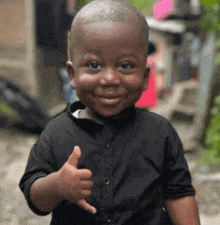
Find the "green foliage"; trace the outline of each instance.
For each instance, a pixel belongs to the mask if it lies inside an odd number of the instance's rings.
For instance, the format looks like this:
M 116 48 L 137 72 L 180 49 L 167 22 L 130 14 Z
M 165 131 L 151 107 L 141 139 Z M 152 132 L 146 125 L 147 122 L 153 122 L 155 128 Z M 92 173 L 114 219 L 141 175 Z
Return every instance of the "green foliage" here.
M 216 67 L 218 65 L 220 65 L 220 53 L 218 53 L 220 52 L 216 53 L 215 62 Z
M 207 146 L 207 150 L 204 150 L 204 148 L 201 152 L 200 164 L 211 164 L 220 166 L 220 95 L 218 95 L 215 99 L 215 105 L 211 110 L 212 118 L 210 122 L 210 124 L 207 130 L 206 136 L 206 140 L 205 141 Z
M 125 1 L 129 2 L 141 10 L 145 9 L 149 7 L 151 8 L 153 4 L 156 1 L 154 0 L 127 0 Z M 78 7 L 79 9 L 83 7 L 86 4 L 92 1 L 93 0 L 79 0 L 79 4 Z
M 216 67 L 218 65 L 220 65 L 220 37 L 216 42 L 216 54 L 215 63 Z M 220 31 L 220 28 L 219 29 Z
M 83 7 L 85 5 L 92 1 L 93 0 L 79 0 L 79 1 L 78 5 L 79 3 L 78 7 L 79 9 Z
M 215 106 L 211 109 L 211 113 L 212 117 L 208 128 L 206 132 L 206 137 L 205 141 L 207 148 L 208 149 L 202 149 L 201 151 L 200 164 L 203 165 L 211 164 L 220 166 L 220 95 L 218 95 L 215 99 Z M 217 40 L 216 43 L 216 51 L 215 64 L 217 68 L 219 67 L 220 63 L 220 1 L 218 0 L 200 0 L 203 7 L 203 15 L 200 21 L 201 28 L 207 33 L 211 33 L 215 34 Z
M 202 17 L 200 21 L 200 24 L 202 28 L 203 29 L 208 33 L 213 33 L 215 34 L 217 39 L 216 46 L 216 53 L 215 64 L 216 66 L 220 65 L 220 23 L 220 1 L 218 0 L 201 0 L 201 5 L 203 6 L 203 10 L 204 12 Z
M 18 113 L 20 112 L 18 112 L 10 106 L 4 101 L 0 99 L 0 118 L 7 118 L 7 121 L 10 122 L 17 121 L 15 122 L 21 121 L 23 120 L 23 116 Z
M 209 5 L 208 6 L 216 4 L 220 1 L 218 0 L 201 0 L 201 5 L 205 6 Z
M 199 163 L 201 166 L 206 165 L 211 165 L 212 163 L 212 161 L 209 154 L 210 152 L 209 150 L 205 149 L 201 149 L 200 152 L 200 156 Z
M 144 9 L 148 7 L 151 2 L 154 2 L 154 0 L 153 1 L 151 0 L 126 0 L 126 1 L 131 3 L 135 6 L 140 9 Z
M 219 12 L 219 8 L 218 4 L 213 4 L 215 5 L 208 5 L 204 7 L 203 8 L 204 11 L 201 19 L 200 20 L 200 24 L 201 28 L 205 30 L 206 32 L 211 33 L 216 33 L 216 32 L 219 28 L 219 21 L 218 16 Z

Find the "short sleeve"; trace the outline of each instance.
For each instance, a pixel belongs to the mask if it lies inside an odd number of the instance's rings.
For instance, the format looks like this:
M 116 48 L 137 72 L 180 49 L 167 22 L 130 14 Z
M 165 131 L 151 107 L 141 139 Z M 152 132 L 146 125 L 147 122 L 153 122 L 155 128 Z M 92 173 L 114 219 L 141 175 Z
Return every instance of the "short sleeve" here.
M 24 174 L 21 179 L 19 185 L 20 188 L 23 193 L 28 204 L 28 205 L 33 212 L 39 215 L 45 215 L 49 214 L 49 213 L 38 210 L 32 203 L 29 195 L 30 189 L 33 183 L 38 179 L 42 177 L 44 177 L 53 172 L 54 172 L 55 168 L 55 163 L 49 142 L 45 136 L 46 135 L 42 135 L 39 140 L 32 148 L 30 152 L 26 168 Z
M 174 199 L 181 198 L 187 196 L 195 195 L 195 193 L 194 189 L 192 185 L 191 177 L 186 160 L 184 156 L 184 151 L 179 137 L 177 133 L 170 123 L 169 125 L 168 123 L 167 129 L 169 135 L 167 137 L 166 142 L 166 146 L 164 164 L 165 165 L 163 174 L 164 176 L 163 189 L 163 193 L 164 199 Z

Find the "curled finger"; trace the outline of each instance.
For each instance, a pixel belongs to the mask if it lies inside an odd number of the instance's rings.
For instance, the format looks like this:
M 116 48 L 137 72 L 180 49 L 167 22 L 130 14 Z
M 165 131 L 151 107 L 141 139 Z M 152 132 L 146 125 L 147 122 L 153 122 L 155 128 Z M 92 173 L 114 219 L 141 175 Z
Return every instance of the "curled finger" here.
M 90 190 L 81 190 L 80 194 L 79 195 L 80 197 L 84 199 L 89 198 L 92 196 L 92 191 Z
M 92 181 L 90 179 L 89 181 L 85 180 L 86 181 L 81 181 L 80 184 L 80 188 L 86 190 L 92 190 L 92 189 L 94 185 Z
M 97 212 L 96 208 L 92 206 L 88 203 L 87 203 L 85 199 L 80 199 L 77 203 L 78 206 L 87 211 L 93 214 L 95 214 Z
M 92 177 L 92 172 L 90 170 L 86 169 L 82 169 L 78 170 L 78 171 L 80 175 L 80 179 L 83 180 L 90 180 Z

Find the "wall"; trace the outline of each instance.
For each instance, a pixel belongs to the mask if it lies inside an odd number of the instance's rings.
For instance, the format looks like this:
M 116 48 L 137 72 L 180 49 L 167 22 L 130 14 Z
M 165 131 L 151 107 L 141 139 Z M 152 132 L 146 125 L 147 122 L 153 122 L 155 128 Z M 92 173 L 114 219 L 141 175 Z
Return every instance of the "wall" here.
M 34 99 L 40 100 L 47 109 L 51 109 L 62 103 L 62 94 L 58 77 L 55 75 L 53 67 L 45 67 L 43 64 L 44 59 L 40 50 L 36 48 L 35 27 L 35 19 L 34 0 L 1 0 L 0 3 L 0 77 L 6 78 L 10 81 L 18 86 Z

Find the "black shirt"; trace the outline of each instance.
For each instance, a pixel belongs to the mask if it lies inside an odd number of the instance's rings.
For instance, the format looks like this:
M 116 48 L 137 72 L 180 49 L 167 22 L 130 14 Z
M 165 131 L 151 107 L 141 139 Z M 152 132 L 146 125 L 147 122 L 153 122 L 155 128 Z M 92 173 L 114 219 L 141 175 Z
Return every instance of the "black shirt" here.
M 58 206 L 52 213 L 52 225 L 78 224 L 83 225 L 100 224 L 131 225 L 135 224 L 144 225 L 161 225 L 165 224 L 164 199 L 174 199 L 196 194 L 191 184 L 191 179 L 180 140 L 176 132 L 170 123 L 165 119 L 157 114 L 133 107 L 127 109 L 119 115 L 110 119 L 104 124 L 100 124 L 88 119 L 77 119 L 72 114 L 75 110 L 86 107 L 80 102 L 76 102 L 69 106 L 68 110 L 50 121 L 50 122 L 40 137 L 38 142 L 34 145 L 30 153 L 26 170 L 20 182 L 20 187 L 24 194 L 31 209 L 36 213 L 40 215 L 46 215 L 47 213 L 39 211 L 31 202 L 29 196 L 29 191 L 32 184 L 36 179 L 40 178 L 60 169 L 67 160 L 76 145 L 81 148 L 82 154 L 77 168 L 86 168 L 92 171 L 94 185 L 92 197 L 86 200 L 97 209 L 97 214 L 93 215 L 80 208 L 76 205 L 66 201 L 61 202 Z

